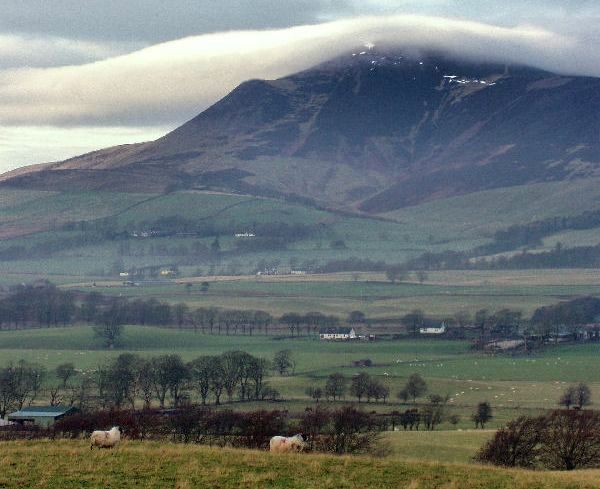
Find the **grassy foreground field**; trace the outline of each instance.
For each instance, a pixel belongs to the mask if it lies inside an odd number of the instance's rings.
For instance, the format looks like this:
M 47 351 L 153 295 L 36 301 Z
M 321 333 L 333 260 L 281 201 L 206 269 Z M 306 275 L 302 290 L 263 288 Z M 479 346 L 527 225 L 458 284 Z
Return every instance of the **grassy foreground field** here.
M 479 489 L 562 488 L 599 488 L 600 470 L 567 473 L 551 473 L 501 469 L 468 465 L 404 461 L 396 458 L 342 457 L 306 454 L 296 455 L 274 455 L 259 451 L 223 449 L 149 442 L 126 442 L 116 450 L 90 452 L 87 443 L 82 441 L 4 442 L 0 458 L 0 487 L 11 489 L 28 487 L 61 488 L 197 488 L 399 488 L 423 489 L 444 488 Z

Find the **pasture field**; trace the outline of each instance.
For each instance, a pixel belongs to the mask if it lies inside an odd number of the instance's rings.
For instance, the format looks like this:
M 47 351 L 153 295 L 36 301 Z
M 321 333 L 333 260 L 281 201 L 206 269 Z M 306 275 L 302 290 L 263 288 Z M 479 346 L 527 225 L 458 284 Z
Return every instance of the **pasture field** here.
M 4 190 L 0 206 L 0 251 L 13 247 L 29 247 L 77 238 L 79 232 L 62 229 L 64 223 L 111 217 L 115 233 L 128 233 L 155 219 L 179 217 L 200 222 L 216 222 L 228 229 L 243 232 L 263 223 L 280 223 L 311 226 L 312 233 L 281 248 L 239 251 L 231 231 L 219 237 L 223 255 L 215 264 L 189 253 L 195 246 L 209 247 L 214 238 L 177 237 L 144 239 L 125 239 L 105 240 L 84 246 L 55 247 L 51 255 L 11 260 L 0 262 L 0 285 L 25 282 L 38 278 L 53 277 L 58 283 L 116 277 L 116 269 L 178 263 L 182 276 L 206 275 L 212 267 L 217 274 L 253 273 L 261 262 L 277 263 L 284 267 L 306 267 L 354 257 L 396 263 L 419 256 L 426 252 L 465 251 L 490 242 L 494 232 L 512 225 L 558 215 L 571 215 L 599 208 L 597 180 L 540 184 L 481 192 L 420 205 L 392 213 L 386 219 L 328 211 L 274 199 L 214 192 L 182 191 L 161 195 L 100 192 L 45 192 Z M 540 249 L 548 249 L 561 240 L 563 248 L 600 243 L 600 228 L 581 231 L 568 231 L 546 238 Z M 189 250 L 185 256 L 177 253 L 183 248 Z
M 480 309 L 496 310 L 507 308 L 521 310 L 528 317 L 537 307 L 584 295 L 600 296 L 600 271 L 596 269 L 566 269 L 559 272 L 555 270 L 483 271 L 475 270 L 430 272 L 425 283 L 418 283 L 412 276 L 402 283 L 390 284 L 382 273 L 344 273 L 297 276 L 275 276 L 195 277 L 185 278 L 163 285 L 128 287 L 117 281 L 96 281 L 96 288 L 89 282 L 75 282 L 69 287 L 87 291 L 97 290 L 105 294 L 129 297 L 151 297 L 172 303 L 185 302 L 191 307 L 214 306 L 231 309 L 263 309 L 276 316 L 289 312 L 319 311 L 345 318 L 352 310 L 362 310 L 369 318 L 397 318 L 414 309 L 422 309 L 428 315 L 442 319 L 459 311 L 475 312 Z M 209 291 L 203 292 L 198 284 L 204 281 L 209 283 Z M 188 283 L 192 284 L 191 290 L 184 286 Z
M 111 351 L 102 350 L 89 327 L 76 327 L 0 332 L 0 364 L 21 359 L 38 362 L 51 369 L 64 362 L 73 362 L 83 375 L 91 375 L 96 367 L 128 350 L 144 356 L 151 356 L 168 353 L 179 353 L 186 362 L 201 355 L 212 355 L 235 349 L 243 350 L 260 357 L 271 359 L 278 350 L 290 349 L 297 364 L 292 375 L 279 376 L 272 372 L 266 380 L 282 394 L 283 401 L 272 403 L 258 402 L 233 405 L 236 409 L 285 408 L 297 413 L 314 402 L 304 393 L 308 386 L 323 386 L 329 373 L 339 372 L 350 378 L 354 373 L 366 372 L 381 379 L 392 391 L 387 403 L 360 403 L 364 408 L 381 412 L 406 409 L 411 403 L 401 404 L 395 396 L 412 373 L 419 373 L 426 379 L 430 392 L 450 396 L 449 410 L 462 418 L 456 427 L 445 422 L 442 429 L 473 428 L 470 416 L 478 402 L 489 401 L 494 409 L 494 418 L 489 426 L 498 427 L 521 414 L 534 414 L 542 410 L 556 407 L 558 398 L 569 383 L 584 381 L 591 384 L 594 404 L 600 403 L 600 383 L 596 373 L 600 370 L 600 346 L 595 344 L 553 347 L 535 355 L 524 357 L 490 356 L 470 351 L 468 342 L 433 340 L 412 340 L 340 343 L 322 342 L 314 338 L 282 338 L 262 335 L 246 336 L 206 335 L 190 331 L 136 326 L 127 326 L 119 347 Z M 367 369 L 353 366 L 353 360 L 370 358 L 375 365 Z M 343 402 L 356 402 L 348 394 Z
M 0 211 L 4 212 L 4 211 L 26 203 L 30 201 L 34 201 L 41 198 L 50 196 L 57 195 L 57 192 L 47 191 L 23 190 L 7 188 L 3 188 L 0 197 Z
M 459 232 L 451 236 L 397 222 L 331 212 L 272 199 L 207 192 L 179 192 L 163 195 L 141 194 L 113 194 L 105 192 L 90 192 L 85 194 L 71 193 L 23 196 L 23 203 L 15 197 L 0 208 L 0 250 L 18 246 L 30 247 L 37 244 L 76 237 L 78 233 L 62 230 L 61 225 L 69 221 L 92 220 L 104 217 L 113 217 L 114 232 L 132 232 L 145 222 L 176 216 L 200 222 L 209 220 L 240 232 L 252 230 L 255 225 L 265 223 L 312 226 L 313 233 L 280 249 L 255 250 L 229 254 L 236 246 L 233 233 L 220 236 L 221 249 L 225 253 L 216 266 L 220 272 L 248 273 L 255 270 L 258 263 L 264 260 L 285 266 L 310 262 L 319 264 L 354 257 L 397 262 L 415 257 L 425 252 L 436 252 L 448 249 L 466 250 L 489 241 L 487 237 L 462 236 Z M 71 275 L 76 281 L 83 277 L 96 278 L 115 275 L 114 264 L 120 262 L 123 268 L 178 263 L 183 274 L 190 277 L 200 267 L 206 272 L 210 265 L 205 259 L 194 262 L 193 257 L 183 260 L 181 256 L 163 251 L 200 244 L 209 246 L 214 238 L 170 237 L 126 240 L 129 252 L 122 254 L 123 240 L 108 240 L 89 245 L 60 249 L 47 256 L 3 261 L 0 265 L 9 278 L 0 277 L 0 283 L 21 274 L 26 278 L 40 278 L 50 275 Z M 343 245 L 332 246 L 337 241 Z
M 312 454 L 273 454 L 256 450 L 239 450 L 153 442 L 125 442 L 115 450 L 90 452 L 87 442 L 75 440 L 14 442 L 4 443 L 0 463 L 0 487 L 11 489 L 26 487 L 39 487 L 64 489 L 85 487 L 94 488 L 128 488 L 133 487 L 162 489 L 167 487 L 186 488 L 311 488 L 315 487 L 336 489 L 351 488 L 403 488 L 426 489 L 457 487 L 464 489 L 514 489 L 537 488 L 558 489 L 575 488 L 586 489 L 599 487 L 600 470 L 575 471 L 566 473 L 500 469 L 469 464 L 458 464 L 422 461 L 407 461 L 395 456 L 384 458 L 374 458 L 363 456 L 337 456 Z
M 429 227 L 450 235 L 462 234 L 466 236 L 476 236 L 487 235 L 515 224 L 523 224 L 556 216 L 575 215 L 600 208 L 600 179 L 587 179 L 558 182 L 547 182 L 475 192 L 467 195 L 442 199 L 412 207 L 402 209 L 385 214 L 388 217 L 411 226 Z
M 496 430 L 468 430 L 462 431 L 452 430 L 450 431 L 405 431 L 387 432 L 383 434 L 383 442 L 390 448 L 390 456 L 409 461 L 422 461 L 448 463 L 473 463 L 473 458 L 478 451 L 494 434 Z

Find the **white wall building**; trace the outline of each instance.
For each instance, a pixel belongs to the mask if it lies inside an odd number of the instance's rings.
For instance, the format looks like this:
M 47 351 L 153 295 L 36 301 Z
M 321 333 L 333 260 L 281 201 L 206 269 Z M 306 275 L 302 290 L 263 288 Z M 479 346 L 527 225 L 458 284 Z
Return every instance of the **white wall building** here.
M 357 338 L 354 328 L 348 327 L 332 327 L 328 328 L 321 328 L 319 335 L 321 340 L 349 340 Z

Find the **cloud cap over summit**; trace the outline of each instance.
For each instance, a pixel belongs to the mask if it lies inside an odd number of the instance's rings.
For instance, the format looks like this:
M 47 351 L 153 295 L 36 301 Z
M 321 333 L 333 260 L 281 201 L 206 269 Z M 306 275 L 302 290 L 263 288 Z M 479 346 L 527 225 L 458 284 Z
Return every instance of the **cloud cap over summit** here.
M 474 22 L 421 16 L 397 16 L 388 18 L 370 17 L 274 30 L 230 32 L 197 36 L 160 44 L 127 54 L 83 65 L 44 68 L 10 69 L 0 73 L 0 120 L 6 125 L 36 124 L 69 125 L 88 124 L 151 125 L 169 123 L 187 118 L 207 107 L 243 81 L 252 78 L 276 78 L 311 66 L 366 43 L 441 51 L 463 58 L 524 64 L 560 73 L 600 76 L 600 51 L 579 43 L 576 39 L 531 26 L 501 27 Z

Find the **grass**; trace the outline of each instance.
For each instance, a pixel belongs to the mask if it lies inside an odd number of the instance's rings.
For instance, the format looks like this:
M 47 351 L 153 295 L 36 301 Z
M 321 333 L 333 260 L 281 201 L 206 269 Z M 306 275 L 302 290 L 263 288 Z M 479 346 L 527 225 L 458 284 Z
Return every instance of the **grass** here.
M 288 266 L 291 262 L 303 267 L 310 262 L 318 264 L 355 257 L 392 262 L 401 262 L 428 252 L 439 252 L 445 250 L 467 250 L 489 242 L 493 232 L 511 225 L 552 216 L 576 214 L 600 207 L 600 193 L 597 179 L 569 182 L 555 182 L 481 192 L 424 204 L 394 212 L 388 215 L 396 221 L 358 216 L 349 216 L 273 199 L 209 192 L 176 192 L 163 195 L 112 193 L 108 192 L 66 193 L 37 192 L 10 190 L 0 202 L 0 249 L 12 246 L 27 246 L 54 238 L 65 238 L 73 234 L 59 230 L 65 221 L 89 220 L 111 216 L 115 217 L 119 231 L 162 217 L 178 216 L 196 220 L 213 220 L 245 232 L 256 224 L 278 222 L 314 225 L 321 230 L 315 235 L 288 245 L 287 249 L 249 252 L 239 256 L 225 255 L 218 266 L 219 271 L 253 272 L 261 260 Z M 170 255 L 155 251 L 166 244 L 171 248 L 185 246 L 189 249 L 194 241 L 209 245 L 212 239 L 182 238 L 129 240 L 130 254 L 121 257 L 119 249 L 122 242 L 107 241 L 84 247 L 67 249 L 56 253 L 50 258 L 2 262 L 2 268 L 9 276 L 0 278 L 0 283 L 12 284 L 30 278 L 71 275 L 73 279 L 114 274 L 114 263 L 123 260 L 123 268 L 180 263 L 182 273 L 189 276 L 199 267 L 207 271 L 211 264 Z M 544 247 L 551 246 L 560 239 L 565 247 L 600 242 L 600 229 L 567 233 L 547 238 Z M 227 251 L 234 247 L 234 238 L 221 235 L 222 250 Z M 345 247 L 338 249 L 329 244 L 337 240 L 344 241 Z M 1 239 L 12 236 L 28 236 L 20 239 Z
M 391 451 L 391 456 L 406 460 L 450 463 L 471 463 L 476 453 L 493 435 L 494 430 L 471 430 L 461 431 L 454 430 L 450 431 L 400 431 L 384 433 L 383 439 Z
M 29 190 L 22 190 L 7 188 L 3 188 L 0 197 L 0 210 L 2 210 L 26 203 L 27 202 L 51 195 L 55 195 L 57 192 Z
M 420 373 L 427 381 L 430 392 L 450 396 L 449 409 L 462 418 L 458 426 L 443 424 L 442 429 L 472 428 L 470 417 L 476 404 L 488 400 L 494 409 L 494 418 L 489 427 L 500 426 L 519 415 L 556 407 L 556 401 L 569 383 L 583 381 L 591 384 L 594 404 L 600 403 L 600 386 L 596 373 L 600 368 L 600 345 L 559 346 L 530 357 L 489 356 L 470 351 L 468 342 L 431 340 L 414 340 L 342 343 L 321 342 L 315 338 L 279 339 L 264 335 L 244 336 L 207 335 L 184 331 L 135 326 L 127 326 L 119 348 L 107 351 L 102 349 L 89 327 L 78 327 L 0 332 L 0 365 L 23 358 L 43 364 L 50 370 L 62 363 L 71 362 L 86 375 L 91 375 L 95 368 L 123 352 L 132 351 L 144 356 L 178 353 L 187 361 L 202 355 L 212 355 L 235 349 L 243 350 L 260 357 L 271 359 L 278 350 L 290 349 L 297 364 L 293 375 L 281 377 L 271 373 L 267 381 L 280 392 L 286 402 L 273 404 L 257 403 L 235 406 L 244 409 L 271 407 L 279 409 L 283 406 L 297 413 L 313 402 L 304 393 L 308 386 L 323 385 L 329 373 L 340 372 L 349 377 L 363 370 L 378 377 L 390 388 L 392 395 L 387 403 L 362 403 L 365 409 L 381 412 L 406 409 L 408 405 L 399 403 L 395 396 L 412 373 Z M 353 366 L 353 361 L 369 357 L 375 365 L 367 370 Z
M 9 489 L 27 487 L 39 487 L 64 489 L 85 487 L 92 488 L 190 488 L 194 487 L 237 488 L 383 488 L 401 487 L 419 489 L 448 488 L 474 489 L 575 488 L 597 488 L 600 471 L 593 470 L 564 473 L 510 470 L 471 465 L 404 461 L 396 458 L 342 457 L 309 454 L 295 455 L 280 455 L 252 450 L 223 449 L 153 442 L 125 442 L 115 450 L 90 452 L 86 441 L 55 441 L 17 442 L 4 443 L 0 463 L 0 486 Z
M 147 194 L 137 194 L 102 192 L 66 192 L 62 193 L 21 191 L 9 190 L 10 198 L 0 206 L 0 217 L 4 221 L 9 220 L 13 224 L 17 222 L 28 228 L 31 223 L 35 223 L 41 228 L 49 229 L 54 224 L 60 224 L 67 221 L 91 220 L 112 215 L 151 197 Z M 20 197 L 19 192 L 24 192 Z
M 409 227 L 415 226 L 432 229 L 452 237 L 461 234 L 466 237 L 485 236 L 514 224 L 522 224 L 555 216 L 575 215 L 600 208 L 600 179 L 595 178 L 557 182 L 548 182 L 483 191 L 460 196 L 437 200 L 432 202 L 391 212 L 386 216 L 405 223 Z
M 230 228 L 248 231 L 256 224 L 267 223 L 305 224 L 317 227 L 319 231 L 307 238 L 290 244 L 286 249 L 249 252 L 241 256 L 225 256 L 218 267 L 223 270 L 233 267 L 245 273 L 252 272 L 261 260 L 276 261 L 285 266 L 293 262 L 299 265 L 309 261 L 320 263 L 357 256 L 373 260 L 400 261 L 417 256 L 426 251 L 440 251 L 444 249 L 468 249 L 487 241 L 455 235 L 450 241 L 443 236 L 398 223 L 365 217 L 352 217 L 271 199 L 203 192 L 180 192 L 162 195 L 118 194 L 103 192 L 45 194 L 20 201 L 15 197 L 0 208 L 0 238 L 14 236 L 0 242 L 0 249 L 12 246 L 29 246 L 42 243 L 46 240 L 73 237 L 73 232 L 62 231 L 59 226 L 66 221 L 90 220 L 101 217 L 114 216 L 119 231 L 136 229 L 142 221 L 153 221 L 161 217 L 179 216 L 196 220 L 215 220 Z M 158 247 L 191 246 L 195 241 L 209 245 L 212 239 L 183 238 L 140 240 L 129 240 L 131 254 L 120 257 L 119 246 L 122 242 L 105 242 L 56 252 L 48 259 L 37 258 L 4 262 L 3 269 L 12 274 L 62 275 L 95 276 L 114 273 L 113 264 L 121 259 L 125 268 L 181 262 L 181 256 L 155 252 Z M 231 250 L 235 244 L 232 236 L 220 236 L 223 251 Z M 342 240 L 346 246 L 340 249 L 329 246 L 335 240 Z M 186 275 L 192 273 L 199 265 L 181 268 Z M 202 267 L 208 268 L 208 263 L 198 263 Z
M 522 311 L 526 317 L 541 306 L 584 295 L 600 296 L 600 276 L 595 269 L 571 269 L 558 272 L 549 270 L 493 271 L 455 271 L 431 272 L 426 282 L 421 285 L 413 280 L 393 285 L 386 281 L 384 275 L 373 273 L 264 277 L 249 276 L 184 278 L 170 284 L 157 286 L 127 287 L 116 281 L 97 281 L 94 288 L 91 283 L 75 283 L 74 287 L 83 290 L 98 290 L 103 293 L 132 297 L 152 297 L 173 303 L 185 302 L 191 307 L 214 306 L 232 309 L 263 309 L 276 316 L 289 312 L 319 311 L 345 318 L 352 310 L 361 310 L 372 318 L 397 318 L 414 309 L 419 308 L 440 319 L 464 310 L 474 313 L 479 309 L 498 310 L 506 307 Z M 210 284 L 208 292 L 202 292 L 198 285 L 187 290 L 185 286 L 187 282 L 195 284 L 206 279 Z

